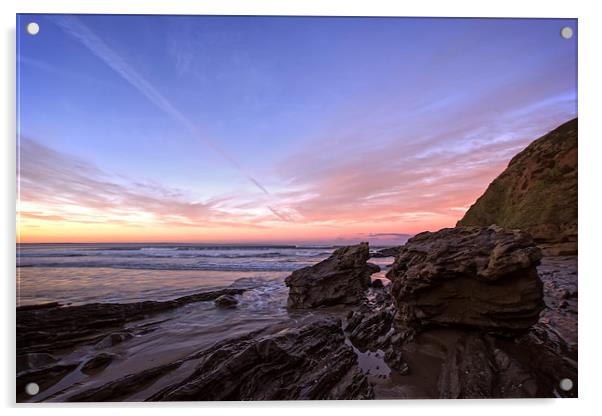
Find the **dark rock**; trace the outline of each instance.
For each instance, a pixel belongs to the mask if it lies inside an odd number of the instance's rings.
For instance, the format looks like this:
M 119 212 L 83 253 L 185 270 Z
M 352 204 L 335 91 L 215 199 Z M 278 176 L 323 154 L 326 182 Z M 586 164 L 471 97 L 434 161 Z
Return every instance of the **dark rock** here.
M 238 301 L 234 296 L 228 295 L 223 295 L 219 297 L 214 301 L 214 302 L 217 307 L 224 308 L 234 308 L 238 305 Z
M 101 353 L 96 355 L 84 363 L 81 369 L 82 372 L 89 375 L 98 373 L 103 370 L 113 361 L 116 356 L 115 354 L 105 353 Z
M 382 279 L 376 279 L 372 281 L 371 286 L 374 288 L 383 288 L 384 286 Z
M 179 360 L 175 362 L 144 370 L 138 373 L 128 375 L 97 387 L 79 392 L 67 398 L 67 402 L 89 402 L 112 401 L 122 400 L 135 393 L 140 391 L 141 387 L 154 383 L 160 378 L 172 372 L 181 366 L 184 360 Z
M 28 370 L 18 374 L 16 378 L 17 401 L 25 401 L 31 397 L 25 392 L 25 387 L 30 383 L 36 383 L 40 387 L 40 391 L 44 391 L 57 383 L 79 366 L 79 363 L 70 363 L 66 364 L 59 364 L 47 366 L 37 369 Z
M 569 356 L 576 361 L 577 354 L 578 334 L 577 328 L 578 290 L 577 271 L 578 267 L 577 256 L 569 256 L 567 257 L 544 257 L 541 264 L 538 268 L 538 272 L 545 286 L 544 295 L 544 300 L 547 306 L 542 313 L 539 321 L 532 331 L 540 333 L 539 337 L 547 340 L 548 345 L 553 345 L 556 351 L 566 351 L 564 356 Z
M 367 262 L 366 265 L 367 268 L 369 273 L 372 274 L 380 272 L 381 270 L 380 266 L 377 265 L 373 263 Z
M 454 342 L 450 345 L 446 345 L 447 354 L 442 363 L 438 385 L 441 398 L 524 398 L 547 397 L 577 397 L 577 386 L 570 392 L 561 391 L 558 387 L 559 379 L 570 378 L 576 383 L 577 377 L 576 368 L 566 351 L 554 351 L 550 344 L 539 338 L 533 331 L 515 340 L 511 340 L 472 331 L 459 330 Z
M 373 258 L 396 257 L 399 252 L 401 248 L 401 246 L 396 246 L 394 247 L 390 247 L 379 250 L 371 254 L 370 257 Z
M 344 329 L 348 334 L 349 339 L 352 341 L 353 345 L 361 349 L 368 349 L 372 350 L 381 349 L 385 349 L 388 339 L 380 338 L 390 335 L 391 325 L 396 312 L 393 300 L 388 292 L 379 290 L 372 290 L 369 296 L 364 299 L 359 307 L 349 315 L 344 325 Z
M 174 309 L 189 303 L 214 300 L 223 295 L 237 295 L 243 293 L 245 289 L 224 289 L 215 291 L 194 294 L 167 301 L 149 301 L 119 304 L 109 303 L 97 303 L 65 307 L 55 307 L 16 309 L 16 329 L 17 353 L 20 355 L 32 352 L 51 352 L 72 347 L 76 345 L 97 343 L 104 338 L 107 334 L 120 329 L 128 322 L 143 319 L 152 315 Z
M 154 399 L 171 401 L 202 400 L 285 400 L 308 399 L 367 399 L 373 397 L 373 391 L 366 378 L 357 366 L 357 358 L 350 347 L 344 344 L 344 336 L 340 328 L 340 321 L 333 319 L 325 319 L 285 333 L 226 343 L 210 349 L 203 354 L 206 358 L 193 374 L 186 380 L 159 393 Z
M 60 306 L 62 306 L 57 302 L 49 302 L 47 303 L 40 304 L 26 305 L 20 306 L 15 309 L 18 311 L 25 311 L 34 310 L 45 309 L 56 308 Z
M 457 226 L 488 226 L 494 224 L 508 228 L 518 228 L 529 232 L 538 243 L 560 243 L 577 241 L 577 177 L 578 119 L 573 119 L 533 142 L 511 160 L 506 170 L 499 175 L 489 186 L 485 192 L 470 208 L 459 222 Z M 570 248 L 560 249 L 565 253 L 576 250 L 576 244 Z
M 303 268 L 295 271 L 284 281 L 289 288 L 288 307 L 293 308 L 311 308 L 341 304 L 357 304 L 361 301 L 363 294 L 370 284 L 370 275 L 379 270 L 378 266 L 367 263 L 369 256 L 369 250 L 368 243 L 362 243 L 358 245 L 339 248 L 327 259 L 313 266 Z
M 196 369 L 192 374 L 169 385 L 146 400 L 151 401 L 261 400 L 336 399 L 370 399 L 375 396 L 372 387 L 358 366 L 356 353 L 346 343 L 339 319 L 326 318 L 290 328 L 290 321 L 283 327 L 271 327 L 219 343 L 207 349 L 170 364 L 129 375 L 96 388 L 81 392 L 69 398 L 70 401 L 101 401 L 122 399 L 135 392 L 136 386 L 152 382 L 181 366 L 184 362 L 193 361 Z
M 19 373 L 27 370 L 43 368 L 56 363 L 58 360 L 50 354 L 46 353 L 27 353 L 29 354 L 18 355 L 16 361 L 16 365 L 17 373 Z
M 433 326 L 450 326 L 469 327 L 508 335 L 526 330 L 536 322 L 543 307 L 543 286 L 536 269 L 542 255 L 528 234 L 517 230 L 505 230 L 496 226 L 486 227 L 476 227 L 452 228 L 418 234 L 407 242 L 387 276 L 392 282 L 391 292 L 397 305 L 397 322 L 400 327 L 418 330 Z
M 96 344 L 95 347 L 97 349 L 104 349 L 112 347 L 127 340 L 132 338 L 134 336 L 130 332 L 126 331 L 120 331 L 108 335 Z
M 404 375 L 409 374 L 410 370 L 408 363 L 404 360 L 403 355 L 395 344 L 391 344 L 386 350 L 384 358 L 386 362 L 391 368 L 396 370 L 399 374 Z
M 576 240 L 572 242 L 568 242 L 548 244 L 540 244 L 539 246 L 544 256 L 568 256 L 577 255 L 578 251 L 578 245 Z
M 537 381 L 530 371 L 522 366 L 517 360 L 511 358 L 503 351 L 495 346 L 494 338 L 485 335 L 467 332 L 459 338 L 449 351 L 443 365 L 439 380 L 440 398 L 528 398 L 537 396 Z
M 392 298 L 387 290 L 378 288 L 371 290 L 357 309 L 349 313 L 343 327 L 351 343 L 362 352 L 382 350 L 385 354 L 384 359 L 387 364 L 401 374 L 407 373 L 408 367 L 402 356 L 400 345 L 405 337 L 393 325 L 396 309 Z

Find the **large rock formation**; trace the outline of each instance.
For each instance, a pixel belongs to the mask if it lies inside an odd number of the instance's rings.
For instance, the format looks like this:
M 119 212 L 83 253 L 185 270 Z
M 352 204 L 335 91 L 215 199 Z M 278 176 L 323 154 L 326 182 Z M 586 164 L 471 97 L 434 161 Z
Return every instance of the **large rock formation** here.
M 172 377 L 172 382 L 146 400 L 151 401 L 261 400 L 346 399 L 370 399 L 375 396 L 372 387 L 358 366 L 357 357 L 350 346 L 346 345 L 340 320 L 333 318 L 324 318 L 294 327 L 287 323 L 284 327 L 276 325 L 269 328 L 218 343 L 207 349 L 170 364 L 123 377 L 96 388 L 84 391 L 70 397 L 68 401 L 95 401 L 118 400 L 127 398 L 138 385 L 151 382 L 186 365 L 196 368 L 185 378 Z
M 387 276 L 392 282 L 392 293 L 397 305 L 396 321 L 399 327 L 414 330 L 435 326 L 471 327 L 490 332 L 509 334 L 526 330 L 537 321 L 543 306 L 543 286 L 536 269 L 541 257 L 541 251 L 535 246 L 530 234 L 516 230 L 505 230 L 496 226 L 486 227 L 467 227 L 443 229 L 437 232 L 424 232 L 410 239 L 402 249 Z
M 340 247 L 327 259 L 315 265 L 296 270 L 284 281 L 289 288 L 288 307 L 293 308 L 310 308 L 343 304 L 357 304 L 361 301 L 363 294 L 370 284 L 372 274 L 379 271 L 379 267 L 366 262 L 370 256 L 368 243 L 364 242 L 354 246 Z
M 511 160 L 506 170 L 499 175 L 489 186 L 485 192 L 470 208 L 459 222 L 457 226 L 486 226 L 494 224 L 507 228 L 516 228 L 529 231 L 538 243 L 563 243 L 562 254 L 570 254 L 576 252 L 577 230 L 577 175 L 578 121 L 573 119 L 533 142 Z
M 351 343 L 361 351 L 383 351 L 384 359 L 388 366 L 401 374 L 407 373 L 408 368 L 400 351 L 400 346 L 404 334 L 396 331 L 393 322 L 396 313 L 396 309 L 388 287 L 371 288 L 369 293 L 363 300 L 359 307 L 349 312 L 343 327 Z

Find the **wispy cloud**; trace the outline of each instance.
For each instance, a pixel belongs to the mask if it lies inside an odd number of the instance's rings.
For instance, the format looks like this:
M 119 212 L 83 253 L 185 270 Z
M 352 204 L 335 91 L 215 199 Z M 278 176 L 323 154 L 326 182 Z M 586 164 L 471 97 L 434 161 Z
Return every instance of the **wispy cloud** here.
M 168 98 L 126 61 L 100 37 L 79 19 L 74 16 L 65 15 L 52 17 L 53 21 L 68 34 L 81 43 L 135 88 L 152 103 L 178 124 L 184 128 L 194 137 L 218 154 L 234 168 L 247 178 L 257 189 L 270 198 L 270 193 L 267 188 L 245 170 L 239 162 L 225 151 L 214 141 L 202 134 L 194 123 L 179 110 Z M 279 214 L 277 209 L 273 207 L 268 207 L 279 219 L 285 219 L 285 215 Z
M 28 138 L 21 138 L 19 145 L 20 159 L 19 171 L 21 206 L 21 217 L 47 221 L 83 223 L 122 223 L 126 225 L 147 224 L 157 224 L 186 225 L 190 227 L 261 227 L 251 212 L 231 214 L 227 209 L 220 208 L 230 199 L 220 198 L 199 201 L 184 191 L 155 184 L 125 179 L 111 175 L 85 160 L 54 150 Z
M 398 138 L 390 141 L 367 140 L 363 135 L 360 123 L 357 136 L 350 132 L 342 141 L 334 130 L 330 139 L 318 139 L 283 160 L 275 171 L 289 186 L 289 191 L 280 194 L 283 203 L 300 216 L 302 222 L 334 222 L 351 227 L 369 223 L 375 227 L 384 224 L 413 233 L 429 228 L 454 225 L 464 212 L 483 192 L 489 183 L 504 169 L 511 158 L 539 135 L 567 120 L 572 115 L 551 106 L 563 101 L 563 97 L 544 103 L 534 103 L 499 114 L 469 112 L 470 107 L 460 109 L 450 116 L 450 121 L 436 128 L 430 125 L 409 134 L 390 132 L 386 136 Z M 346 157 L 339 157 L 343 151 Z

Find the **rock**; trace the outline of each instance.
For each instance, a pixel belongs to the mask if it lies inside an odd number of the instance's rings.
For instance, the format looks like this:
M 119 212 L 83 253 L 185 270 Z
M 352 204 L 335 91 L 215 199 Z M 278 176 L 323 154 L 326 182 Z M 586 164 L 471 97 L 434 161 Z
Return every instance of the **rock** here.
M 566 257 L 544 257 L 538 271 L 541 279 L 544 283 L 544 301 L 547 306 L 544 310 L 537 325 L 533 328 L 531 332 L 540 331 L 546 333 L 540 337 L 547 339 L 548 345 L 556 344 L 558 350 L 566 350 L 570 351 L 564 356 L 572 356 L 575 361 L 577 356 L 578 336 L 577 316 L 578 308 L 578 283 L 577 279 L 578 261 L 577 256 L 568 256 Z
M 380 272 L 381 270 L 380 266 L 377 266 L 379 265 L 373 263 L 367 262 L 366 265 L 367 271 L 370 275 L 376 273 Z
M 144 370 L 137 373 L 131 374 L 125 376 L 93 388 L 81 391 L 66 398 L 66 402 L 90 402 L 113 401 L 120 401 L 130 397 L 130 396 L 139 392 L 142 388 L 156 382 L 162 377 L 172 372 L 177 369 L 183 364 L 184 360 L 179 360 L 174 362 Z
M 546 306 L 538 321 L 526 334 L 514 339 L 507 339 L 489 336 L 485 337 L 487 348 L 483 353 L 493 358 L 498 379 L 494 392 L 501 397 L 577 397 L 578 393 L 577 360 L 578 356 L 577 345 L 577 281 L 576 276 L 578 267 L 576 255 L 567 257 L 544 257 L 538 268 L 538 273 L 544 285 L 544 299 Z M 558 388 L 558 381 L 564 378 L 570 378 L 574 383 L 574 388 L 568 392 Z M 565 298 L 567 293 L 574 294 L 575 298 L 571 296 Z M 462 383 L 469 381 L 463 379 Z
M 17 351 L 19 355 L 32 352 L 51 352 L 67 349 L 77 345 L 98 343 L 109 333 L 122 328 L 126 323 L 146 318 L 152 315 L 174 309 L 189 303 L 214 300 L 223 295 L 235 295 L 243 293 L 245 289 L 226 288 L 221 290 L 198 293 L 166 301 L 147 301 L 121 304 L 115 303 L 95 303 L 75 306 L 61 307 L 53 306 L 41 308 L 30 307 L 17 309 L 16 314 L 16 337 Z
M 372 274 L 380 270 L 378 266 L 368 263 L 369 253 L 368 243 L 362 243 L 358 245 L 339 248 L 327 259 L 315 265 L 296 270 L 284 280 L 289 289 L 288 306 L 292 308 L 311 308 L 341 304 L 357 304 L 361 301 L 363 294 L 370 284 Z
M 234 296 L 228 295 L 223 295 L 219 297 L 214 301 L 214 302 L 217 307 L 224 308 L 234 308 L 238 305 L 238 301 Z
M 57 363 L 58 360 L 53 356 L 49 354 L 45 353 L 27 353 L 29 354 L 18 355 L 16 361 L 16 368 L 18 373 L 28 370 L 42 368 Z
M 539 246 L 544 256 L 566 256 L 577 255 L 578 251 L 578 247 L 577 240 L 573 242 L 569 242 L 549 244 L 540 244 Z
M 95 388 L 79 392 L 70 397 L 68 401 L 106 401 L 126 398 L 142 383 L 152 382 L 188 362 L 194 370 L 184 378 L 172 378 L 171 382 L 146 400 L 153 401 L 263 400 L 358 399 L 370 399 L 374 397 L 373 388 L 358 366 L 357 357 L 350 346 L 346 345 L 340 320 L 333 318 L 323 318 L 291 327 L 290 321 L 281 326 L 272 325 L 265 329 L 220 342 L 213 346 L 172 363 L 121 378 Z
M 474 333 L 467 332 L 462 335 L 450 349 L 446 358 L 443 363 L 438 384 L 441 398 L 462 398 L 466 399 L 487 398 L 528 398 L 537 397 L 537 379 L 529 370 L 521 365 L 517 360 L 510 357 L 503 351 L 495 346 L 495 341 L 492 337 Z
M 396 322 L 400 327 L 418 331 L 428 327 L 445 326 L 471 327 L 476 329 L 508 335 L 526 330 L 536 323 L 543 308 L 543 286 L 536 269 L 542 255 L 529 234 L 516 230 L 505 230 L 496 226 L 486 227 L 464 227 L 443 229 L 437 232 L 424 232 L 410 239 L 402 249 L 387 277 L 392 281 L 391 292 L 397 306 Z
M 56 308 L 62 306 L 57 302 L 50 302 L 46 303 L 40 304 L 27 305 L 19 306 L 15 309 L 18 311 L 27 311 L 34 310 L 47 309 Z
M 59 364 L 61 363 L 53 365 L 47 366 L 37 369 L 28 370 L 18 374 L 16 378 L 17 401 L 21 402 L 31 398 L 25 391 L 26 386 L 30 383 L 36 383 L 42 392 L 61 381 L 66 376 L 73 371 L 80 365 L 77 363 Z
M 384 285 L 382 279 L 376 279 L 371 282 L 371 286 L 374 288 L 384 288 Z
M 110 348 L 116 345 L 129 339 L 133 338 L 133 336 L 130 332 L 126 331 L 120 331 L 108 335 L 96 344 L 95 348 L 99 350 L 102 349 Z
M 517 228 L 528 231 L 538 243 L 577 242 L 577 176 L 578 120 L 573 119 L 533 142 L 511 160 L 508 166 L 489 186 L 485 192 L 470 208 L 459 222 L 457 226 L 488 226 L 494 224 L 508 228 Z M 577 250 L 575 245 L 569 250 Z M 562 249 L 565 253 L 567 248 Z
M 362 352 L 382 350 L 385 354 L 384 358 L 389 367 L 401 374 L 408 373 L 408 367 L 403 358 L 400 349 L 400 345 L 404 338 L 393 325 L 396 309 L 392 298 L 387 290 L 381 288 L 372 291 L 363 300 L 359 307 L 349 313 L 343 327 L 351 343 Z
M 113 361 L 116 356 L 115 354 L 105 353 L 99 353 L 84 363 L 81 369 L 82 372 L 89 375 L 95 374 L 103 370 Z
M 576 362 L 572 362 L 571 355 L 562 350 L 554 350 L 550 341 L 539 338 L 538 331 L 531 332 L 514 340 L 507 339 L 467 330 L 459 330 L 455 339 L 450 345 L 443 345 L 448 352 L 442 363 L 438 385 L 440 398 L 525 398 L 548 397 L 577 397 L 577 373 Z M 558 381 L 567 376 L 575 382 L 574 389 L 568 392 L 558 389 Z
M 397 256 L 401 248 L 401 246 L 397 246 L 393 247 L 388 247 L 377 251 L 371 254 L 370 258 L 376 258 L 393 257 Z

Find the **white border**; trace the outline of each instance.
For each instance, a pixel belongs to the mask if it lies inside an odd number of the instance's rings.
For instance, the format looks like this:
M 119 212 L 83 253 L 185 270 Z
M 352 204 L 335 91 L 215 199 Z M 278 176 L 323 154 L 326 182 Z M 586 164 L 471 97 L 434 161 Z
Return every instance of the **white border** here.
M 282 403 L 204 403 L 169 405 L 127 404 L 129 410 L 142 407 L 145 413 L 162 414 L 170 407 L 179 413 L 235 414 L 241 412 L 252 415 L 278 414 L 299 415 L 320 411 L 357 415 L 369 412 L 425 412 L 430 413 L 495 415 L 527 410 L 549 414 L 588 413 L 600 408 L 598 387 L 602 386 L 599 350 L 602 346 L 600 331 L 601 310 L 597 307 L 602 301 L 601 278 L 596 260 L 600 246 L 602 202 L 601 194 L 602 120 L 600 116 L 602 95 L 600 80 L 602 73 L 599 42 L 602 37 L 602 22 L 594 1 L 556 0 L 541 1 L 507 0 L 494 2 L 470 0 L 437 1 L 333 0 L 146 0 L 20 0 L 3 0 L 0 4 L 3 33 L 1 69 L 4 98 L 0 102 L 5 130 L 0 153 L 3 159 L 1 165 L 3 189 L 1 254 L 4 316 L 2 323 L 5 335 L 1 344 L 3 362 L 0 383 L 1 404 L 11 407 L 10 412 L 35 411 L 36 407 L 46 414 L 82 413 L 101 414 L 119 406 L 115 404 L 75 405 L 62 404 L 38 406 L 14 405 L 14 367 L 15 231 L 15 13 L 98 13 L 158 14 L 327 15 L 481 17 L 566 17 L 579 19 L 579 109 L 580 139 L 579 162 L 579 241 L 580 245 L 579 366 L 579 399 L 569 400 L 398 401 L 374 402 Z

